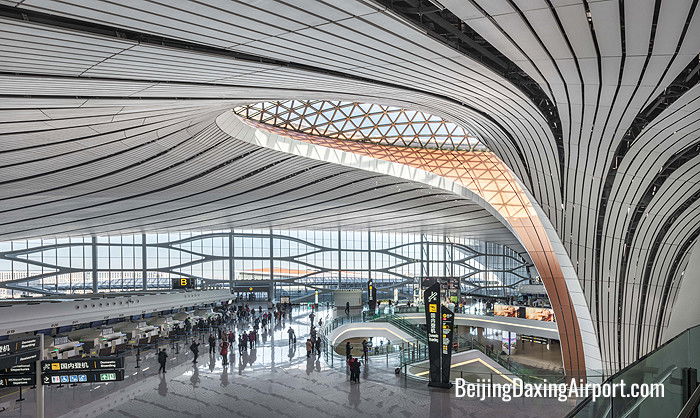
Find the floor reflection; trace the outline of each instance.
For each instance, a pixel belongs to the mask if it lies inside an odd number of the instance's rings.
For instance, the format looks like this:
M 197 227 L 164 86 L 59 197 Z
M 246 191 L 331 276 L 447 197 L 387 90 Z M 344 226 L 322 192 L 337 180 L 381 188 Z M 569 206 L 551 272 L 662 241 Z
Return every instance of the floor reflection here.
M 51 388 L 46 391 L 47 405 L 61 405 L 46 412 L 48 418 L 63 416 L 67 418 L 164 417 L 172 418 L 202 416 L 213 417 L 225 416 L 281 417 L 318 416 L 357 417 L 363 415 L 388 417 L 497 415 L 538 416 L 543 411 L 554 417 L 563 415 L 572 407 L 547 400 L 531 400 L 526 404 L 513 401 L 508 404 L 495 401 L 476 402 L 452 399 L 450 393 L 428 390 L 423 383 L 407 381 L 393 373 L 394 363 L 386 364 L 385 358 L 373 359 L 363 365 L 360 383 L 350 383 L 343 358 L 336 357 L 332 367 L 322 355 L 307 357 L 304 343 L 309 333 L 309 310 L 296 310 L 292 322 L 288 319 L 260 333 L 257 345 L 253 348 L 248 347 L 239 354 L 237 342 L 227 355 L 228 365 L 224 365 L 217 341 L 216 352 L 208 350 L 208 334 L 201 337 L 201 343 L 206 344 L 208 353 L 201 356 L 198 363 L 192 363 L 192 353 L 186 349 L 192 341 L 168 348 L 170 354 L 167 374 L 158 376 L 156 357 L 148 354 L 142 356 L 141 369 L 134 369 L 134 363 L 127 359 L 127 368 L 133 370 L 126 381 L 108 385 L 83 386 L 78 388 Z M 29 402 L 18 414 L 0 413 L 0 418 L 34 416 Z M 241 332 L 250 330 L 250 324 L 231 324 L 230 328 L 239 336 Z M 328 322 L 331 312 L 323 310 L 315 318 Z M 291 326 L 297 337 L 297 344 L 290 343 L 288 330 Z

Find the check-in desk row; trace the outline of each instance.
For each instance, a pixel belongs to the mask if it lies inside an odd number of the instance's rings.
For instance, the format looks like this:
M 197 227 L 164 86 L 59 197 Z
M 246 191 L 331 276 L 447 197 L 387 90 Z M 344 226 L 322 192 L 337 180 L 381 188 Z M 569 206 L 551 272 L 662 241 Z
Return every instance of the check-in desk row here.
M 136 322 L 123 322 L 97 328 L 86 328 L 73 331 L 53 338 L 49 337 L 45 338 L 45 355 L 47 359 L 68 359 L 86 356 L 106 356 L 118 353 L 126 349 L 155 343 L 160 339 L 182 335 L 185 331 L 185 320 L 189 318 L 190 323 L 195 325 L 202 317 L 189 312 L 184 312 L 166 317 L 156 317 Z

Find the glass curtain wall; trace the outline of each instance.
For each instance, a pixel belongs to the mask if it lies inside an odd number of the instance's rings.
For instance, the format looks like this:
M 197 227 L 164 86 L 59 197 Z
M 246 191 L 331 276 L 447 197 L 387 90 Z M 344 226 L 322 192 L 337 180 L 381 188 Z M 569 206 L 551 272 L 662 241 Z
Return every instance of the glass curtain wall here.
M 316 290 L 364 288 L 368 279 L 373 279 L 381 291 L 392 292 L 397 287 L 403 296 L 412 295 L 421 276 L 460 276 L 463 294 L 498 296 L 516 295 L 518 284 L 531 281 L 530 266 L 518 253 L 503 245 L 470 239 L 432 235 L 359 231 L 317 230 L 304 231 L 286 230 L 225 230 L 221 231 L 175 232 L 88 237 L 54 238 L 0 242 L 0 298 L 34 297 L 44 295 L 139 291 L 171 288 L 173 278 L 188 277 L 196 279 L 199 287 L 225 288 L 233 285 L 274 282 L 276 296 L 302 296 Z

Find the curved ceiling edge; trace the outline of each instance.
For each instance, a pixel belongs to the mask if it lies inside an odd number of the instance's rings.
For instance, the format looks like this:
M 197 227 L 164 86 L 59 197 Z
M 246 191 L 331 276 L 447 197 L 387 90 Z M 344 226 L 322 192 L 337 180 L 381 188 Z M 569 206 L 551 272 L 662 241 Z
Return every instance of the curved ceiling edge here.
M 440 150 L 390 146 L 309 136 L 241 119 L 231 111 L 217 117 L 216 122 L 221 130 L 233 137 L 259 146 L 318 160 L 335 163 L 428 184 L 470 199 L 488 211 L 512 231 L 531 257 L 544 283 L 557 316 L 565 370 L 568 376 L 583 376 L 600 373 L 600 354 L 590 314 L 574 269 L 550 222 L 542 222 L 546 217 L 523 186 L 501 160 L 491 152 L 463 153 L 483 156 L 479 168 L 460 160 L 454 165 L 455 153 Z M 499 193 L 490 186 L 498 182 L 496 189 L 504 193 Z M 443 164 L 448 160 L 452 162 L 449 166 Z

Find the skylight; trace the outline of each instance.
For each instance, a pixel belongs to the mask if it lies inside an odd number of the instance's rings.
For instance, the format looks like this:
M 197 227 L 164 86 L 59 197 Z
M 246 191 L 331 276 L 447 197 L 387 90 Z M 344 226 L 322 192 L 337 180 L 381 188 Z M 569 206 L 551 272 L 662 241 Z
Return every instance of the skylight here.
M 474 137 L 469 135 L 462 127 L 436 116 L 417 111 L 391 106 L 352 102 L 313 100 L 302 101 L 292 100 L 286 101 L 255 103 L 235 108 L 234 112 L 240 116 L 258 122 L 289 130 L 316 136 L 400 146 L 450 150 L 477 151 L 487 151 L 487 147 Z

